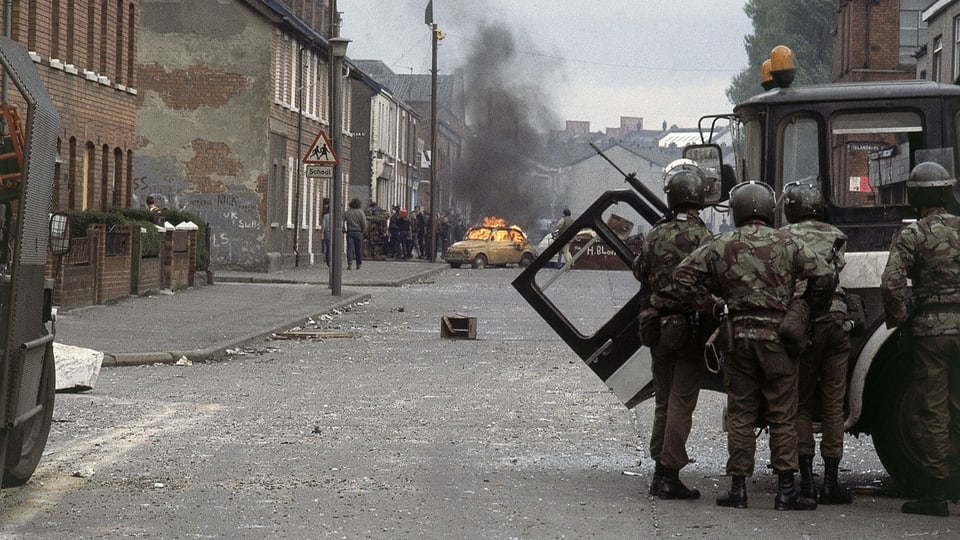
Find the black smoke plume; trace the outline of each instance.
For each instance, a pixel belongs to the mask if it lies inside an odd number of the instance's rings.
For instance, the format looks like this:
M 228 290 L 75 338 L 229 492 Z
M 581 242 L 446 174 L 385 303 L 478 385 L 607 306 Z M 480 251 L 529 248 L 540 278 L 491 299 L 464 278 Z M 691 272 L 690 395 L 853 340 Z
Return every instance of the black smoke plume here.
M 475 222 L 485 216 L 500 217 L 529 231 L 538 218 L 551 218 L 546 191 L 551 185 L 545 174 L 547 128 L 557 115 L 550 110 L 550 98 L 543 89 L 544 71 L 517 50 L 516 41 L 511 32 L 501 26 L 486 24 L 479 29 L 473 41 L 475 45 L 464 66 L 465 104 L 470 140 L 465 142 L 463 160 L 453 176 L 454 198 L 469 203 L 471 219 Z

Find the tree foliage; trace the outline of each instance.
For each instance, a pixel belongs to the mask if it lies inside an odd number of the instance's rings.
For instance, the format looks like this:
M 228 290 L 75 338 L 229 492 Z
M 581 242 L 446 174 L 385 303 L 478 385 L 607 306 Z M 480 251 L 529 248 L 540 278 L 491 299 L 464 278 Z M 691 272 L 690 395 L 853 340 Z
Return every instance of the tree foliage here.
M 732 103 L 738 103 L 762 91 L 760 70 L 763 62 L 768 59 L 772 48 L 778 45 L 785 45 L 792 50 L 797 71 L 794 85 L 825 83 L 830 82 L 833 62 L 833 36 L 837 14 L 836 0 L 805 0 L 801 3 L 794 0 L 747 0 L 744 11 L 753 22 L 754 34 L 744 37 L 744 45 L 748 55 L 749 67 L 734 77 L 725 94 Z

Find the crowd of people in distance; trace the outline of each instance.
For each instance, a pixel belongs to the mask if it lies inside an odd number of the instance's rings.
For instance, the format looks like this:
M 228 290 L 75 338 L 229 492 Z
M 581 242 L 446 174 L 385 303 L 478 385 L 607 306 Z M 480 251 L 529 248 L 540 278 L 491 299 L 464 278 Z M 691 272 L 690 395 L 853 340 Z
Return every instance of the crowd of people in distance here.
M 375 202 L 371 202 L 363 210 L 359 199 L 353 198 L 344 214 L 344 231 L 347 236 L 347 270 L 360 269 L 362 264 L 364 245 L 366 241 L 368 251 L 373 249 L 369 244 L 376 244 L 377 255 L 388 260 L 403 261 L 416 259 L 425 260 L 429 259 L 430 234 L 433 224 L 431 215 L 418 205 L 410 212 L 396 205 L 387 212 Z M 467 230 L 464 218 L 454 209 L 437 214 L 437 255 L 441 256 L 450 245 L 463 239 Z M 321 223 L 321 241 L 325 264 L 329 265 L 330 240 L 332 232 L 329 202 L 325 198 Z

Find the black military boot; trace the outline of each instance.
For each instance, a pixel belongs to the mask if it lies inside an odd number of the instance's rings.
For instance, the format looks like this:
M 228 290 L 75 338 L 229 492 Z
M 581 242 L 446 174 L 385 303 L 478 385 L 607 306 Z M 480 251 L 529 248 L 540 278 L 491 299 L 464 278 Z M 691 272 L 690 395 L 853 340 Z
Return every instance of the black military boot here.
M 775 510 L 813 510 L 817 508 L 817 504 L 816 499 L 808 498 L 802 495 L 796 486 L 793 472 L 787 472 L 783 473 L 778 473 L 778 492 L 775 501 Z
M 655 462 L 655 467 L 652 481 L 651 481 L 649 489 L 649 496 L 659 496 L 661 488 L 663 481 L 663 468 L 659 461 Z
M 945 517 L 949 516 L 949 511 L 946 498 L 944 492 L 944 482 L 941 480 L 930 480 L 930 486 L 926 493 L 916 500 L 907 502 L 902 505 L 902 513 L 917 514 Z
M 955 503 L 960 502 L 960 474 L 949 477 L 945 490 L 946 497 L 951 500 Z
M 730 507 L 742 509 L 747 508 L 747 495 L 745 481 L 745 476 L 732 476 L 730 491 L 717 497 L 716 502 L 716 506 L 726 507 Z
M 819 493 L 819 503 L 824 505 L 847 504 L 851 504 L 853 499 L 852 494 L 838 482 L 839 459 L 833 458 L 824 458 L 825 466 L 823 484 Z M 803 466 L 801 463 L 801 475 Z
M 678 470 L 664 467 L 662 481 L 659 492 L 659 498 L 664 500 L 677 499 L 698 499 L 701 493 L 696 489 L 687 488 L 680 479 Z
M 801 455 L 799 458 L 799 468 L 800 478 L 799 489 L 802 496 L 816 500 L 816 488 L 813 473 L 813 466 L 814 456 L 807 456 Z

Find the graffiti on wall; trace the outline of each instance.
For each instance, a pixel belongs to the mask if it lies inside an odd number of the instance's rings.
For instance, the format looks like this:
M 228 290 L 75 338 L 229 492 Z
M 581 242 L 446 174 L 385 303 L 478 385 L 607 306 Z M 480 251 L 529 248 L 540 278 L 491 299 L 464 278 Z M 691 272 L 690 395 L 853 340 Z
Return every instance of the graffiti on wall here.
M 254 191 L 241 186 L 231 185 L 224 192 L 200 193 L 189 190 L 178 163 L 171 159 L 157 159 L 140 155 L 135 167 L 140 176 L 134 179 L 133 187 L 136 204 L 142 206 L 147 195 L 153 195 L 162 206 L 191 212 L 205 220 L 210 228 L 210 262 L 215 265 L 249 267 L 254 268 L 267 264 L 264 248 L 264 229 L 258 211 L 261 196 Z

